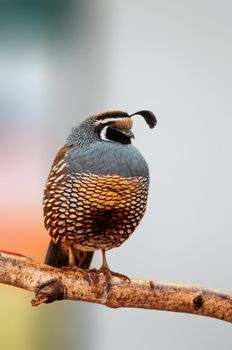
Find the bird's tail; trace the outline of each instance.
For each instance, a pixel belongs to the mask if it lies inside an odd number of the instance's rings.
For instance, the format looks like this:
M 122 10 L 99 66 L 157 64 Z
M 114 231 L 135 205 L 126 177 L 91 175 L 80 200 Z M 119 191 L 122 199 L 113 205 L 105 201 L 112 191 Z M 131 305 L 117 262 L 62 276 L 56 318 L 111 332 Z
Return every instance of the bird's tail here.
M 61 246 L 56 244 L 51 240 L 49 245 L 45 259 L 45 264 L 47 264 L 55 267 L 60 268 L 64 266 L 68 266 L 68 256 L 62 251 Z M 93 252 L 85 251 L 78 250 L 75 254 L 75 260 L 76 266 L 77 266 L 83 269 L 88 269 L 90 265 L 93 256 Z

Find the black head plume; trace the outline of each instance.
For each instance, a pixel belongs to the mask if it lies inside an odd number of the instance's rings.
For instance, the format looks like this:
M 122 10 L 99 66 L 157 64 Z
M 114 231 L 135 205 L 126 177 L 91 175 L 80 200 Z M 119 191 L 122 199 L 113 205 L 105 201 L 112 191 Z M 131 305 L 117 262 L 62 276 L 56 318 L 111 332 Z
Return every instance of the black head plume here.
M 143 117 L 146 122 L 149 126 L 150 128 L 154 128 L 157 123 L 157 121 L 155 116 L 151 111 L 145 110 L 144 110 L 134 113 L 131 115 L 129 116 L 131 117 L 135 115 L 139 115 Z

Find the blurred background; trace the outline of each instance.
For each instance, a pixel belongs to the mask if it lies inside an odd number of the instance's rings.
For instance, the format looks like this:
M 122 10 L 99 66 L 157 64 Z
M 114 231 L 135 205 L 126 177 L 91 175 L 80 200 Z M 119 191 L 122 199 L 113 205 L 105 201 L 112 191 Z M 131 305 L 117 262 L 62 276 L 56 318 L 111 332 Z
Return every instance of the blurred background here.
M 147 212 L 135 234 L 123 246 L 108 253 L 108 260 L 112 269 L 132 277 L 198 284 L 232 291 L 231 266 L 232 223 L 231 219 L 232 177 L 231 153 L 232 103 L 232 42 L 231 1 L 208 0 L 182 1 L 148 0 L 144 1 L 130 0 L 79 0 L 0 0 L 0 150 L 1 158 L 0 189 L 1 193 L 0 212 L 1 221 L 0 248 L 27 255 L 42 262 L 49 242 L 49 237 L 43 226 L 42 203 L 43 188 L 54 156 L 65 141 L 70 129 L 87 116 L 110 109 L 121 109 L 131 113 L 143 109 L 150 109 L 156 114 L 158 121 L 157 129 L 150 131 L 142 119 L 135 119 L 135 144 L 148 161 L 151 175 L 151 186 Z M 129 309 L 111 310 L 98 305 L 76 302 L 59 302 L 34 308 L 29 304 L 33 294 L 8 286 L 0 285 L 0 347 L 4 350 L 77 350 L 104 350 L 152 348 L 161 349 L 231 349 L 232 343 L 231 325 L 221 321 L 191 315 Z M 98 268 L 101 260 L 97 253 L 92 265 Z

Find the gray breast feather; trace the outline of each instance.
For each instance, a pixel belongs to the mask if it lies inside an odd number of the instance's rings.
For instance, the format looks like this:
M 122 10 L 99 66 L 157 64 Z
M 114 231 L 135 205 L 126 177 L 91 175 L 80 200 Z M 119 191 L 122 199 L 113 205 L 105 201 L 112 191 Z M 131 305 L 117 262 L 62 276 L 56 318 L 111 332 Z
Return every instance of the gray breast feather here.
M 73 147 L 68 150 L 67 161 L 71 172 L 86 173 L 92 173 L 98 175 L 118 175 L 128 177 L 135 177 L 140 176 L 145 177 L 149 177 L 149 171 L 147 163 L 139 151 L 132 145 L 123 145 L 119 143 L 113 142 L 102 141 L 96 143 L 85 149 L 81 149 Z

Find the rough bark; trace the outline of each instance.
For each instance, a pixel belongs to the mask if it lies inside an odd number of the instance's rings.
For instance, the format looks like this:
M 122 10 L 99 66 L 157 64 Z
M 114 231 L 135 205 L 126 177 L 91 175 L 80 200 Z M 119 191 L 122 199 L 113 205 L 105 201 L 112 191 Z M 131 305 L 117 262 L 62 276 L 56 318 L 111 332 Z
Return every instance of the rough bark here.
M 12 253 L 0 251 L 0 282 L 30 291 L 35 292 L 35 296 L 32 302 L 33 306 L 58 300 L 77 300 L 101 304 L 112 308 L 127 307 L 150 309 L 189 313 L 216 318 L 226 321 L 232 322 L 232 293 L 196 286 L 173 283 L 160 282 L 156 281 L 131 279 L 130 281 L 122 278 L 113 276 L 110 287 L 104 274 L 95 272 L 83 273 L 80 271 L 64 270 L 55 268 L 42 264 L 36 262 L 30 258 Z

